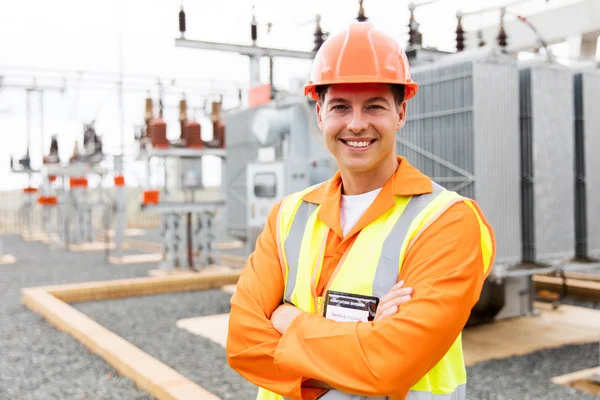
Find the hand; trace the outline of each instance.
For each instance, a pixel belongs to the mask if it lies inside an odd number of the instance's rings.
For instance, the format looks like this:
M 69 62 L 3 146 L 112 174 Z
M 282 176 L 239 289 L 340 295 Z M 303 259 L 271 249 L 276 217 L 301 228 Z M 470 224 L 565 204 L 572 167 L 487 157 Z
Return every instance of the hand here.
M 271 317 L 271 322 L 273 326 L 279 333 L 283 335 L 295 318 L 299 315 L 303 313 L 303 311 L 292 305 L 288 304 L 282 304 L 274 311 Z
M 384 296 L 382 298 L 379 303 L 374 320 L 375 321 L 388 317 L 397 313 L 400 305 L 410 300 L 413 290 L 412 288 L 403 288 L 405 281 L 400 281 L 390 289 L 390 291 Z

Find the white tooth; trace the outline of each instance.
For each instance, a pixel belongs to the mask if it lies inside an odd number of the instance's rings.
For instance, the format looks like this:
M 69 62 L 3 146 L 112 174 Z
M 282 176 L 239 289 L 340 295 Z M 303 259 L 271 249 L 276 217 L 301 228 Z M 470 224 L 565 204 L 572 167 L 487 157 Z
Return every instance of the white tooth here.
M 370 143 L 366 141 L 356 142 L 358 141 L 349 141 L 346 143 L 352 147 L 367 147 Z

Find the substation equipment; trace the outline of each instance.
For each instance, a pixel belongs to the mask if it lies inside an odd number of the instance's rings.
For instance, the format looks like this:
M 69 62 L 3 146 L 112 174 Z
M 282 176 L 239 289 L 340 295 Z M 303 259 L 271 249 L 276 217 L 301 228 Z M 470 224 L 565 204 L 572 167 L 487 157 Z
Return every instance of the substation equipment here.
M 161 215 L 161 232 L 163 247 L 163 259 L 160 269 L 187 268 L 193 270 L 197 269 L 196 259 L 201 256 L 200 265 L 205 267 L 218 262 L 218 253 L 215 248 L 215 242 L 219 237 L 217 221 L 225 217 L 218 214 L 224 211 L 224 192 L 216 199 L 197 199 L 198 191 L 204 189 L 202 166 L 202 161 L 206 156 L 217 157 L 221 160 L 221 179 L 223 183 L 226 172 L 224 141 L 225 128 L 221 116 L 221 101 L 212 101 L 210 118 L 213 126 L 213 139 L 207 142 L 201 139 L 201 124 L 194 120 L 188 120 L 186 99 L 181 99 L 179 106 L 180 137 L 176 140 L 168 140 L 167 135 L 166 123 L 162 117 L 162 99 L 159 106 L 158 116 L 154 116 L 153 101 L 150 97 L 146 99 L 145 128 L 139 138 L 139 159 L 146 165 L 147 177 L 146 187 L 141 204 L 141 210 L 145 212 L 157 213 Z M 163 180 L 161 184 L 155 183 L 158 165 L 162 165 Z
M 64 88 L 44 87 L 39 89 L 34 86 L 26 88 L 27 148 L 25 155 L 16 162 L 11 156 L 11 173 L 28 175 L 28 185 L 23 190 L 23 198 L 19 211 L 20 225 L 24 227 L 23 235 L 33 239 L 38 233 L 43 235 L 43 240 L 68 248 L 72 244 L 80 244 L 94 241 L 96 233 L 103 229 L 108 201 L 103 186 L 99 185 L 95 192 L 88 187 L 88 179 L 95 175 L 101 181 L 109 173 L 109 169 L 103 166 L 106 160 L 103 150 L 101 137 L 97 134 L 93 123 L 85 124 L 81 141 L 76 141 L 72 155 L 67 163 L 59 160 L 59 148 L 58 135 L 52 135 L 49 153 L 43 156 L 39 167 L 34 170 L 30 156 L 31 138 L 31 95 L 35 92 L 39 92 L 40 116 L 40 137 L 44 138 L 44 90 L 64 91 Z M 39 187 L 33 187 L 33 179 L 40 180 Z M 100 218 L 93 218 L 95 210 L 100 210 Z M 40 222 L 36 217 L 41 214 Z M 81 149 L 78 143 L 84 144 Z M 45 153 L 43 148 L 41 154 Z

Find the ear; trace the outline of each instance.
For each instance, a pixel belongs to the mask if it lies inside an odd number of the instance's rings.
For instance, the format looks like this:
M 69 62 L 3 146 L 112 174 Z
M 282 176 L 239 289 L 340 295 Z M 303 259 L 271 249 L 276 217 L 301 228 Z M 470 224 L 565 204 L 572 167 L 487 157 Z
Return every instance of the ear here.
M 321 109 L 321 105 L 319 100 L 316 104 L 317 123 L 318 123 L 319 128 L 322 132 L 322 124 Z
M 405 124 L 406 118 L 406 102 L 403 102 L 398 111 L 399 115 L 399 118 L 396 130 L 398 130 L 402 129 Z

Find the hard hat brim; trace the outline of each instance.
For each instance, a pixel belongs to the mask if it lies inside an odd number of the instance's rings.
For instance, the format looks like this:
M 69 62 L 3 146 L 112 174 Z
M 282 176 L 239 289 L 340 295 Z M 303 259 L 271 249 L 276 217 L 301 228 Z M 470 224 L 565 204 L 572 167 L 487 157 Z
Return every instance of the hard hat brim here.
M 326 86 L 339 84 L 378 83 L 400 85 L 404 85 L 405 89 L 404 101 L 408 100 L 416 95 L 418 91 L 418 84 L 410 80 L 401 82 L 390 79 L 384 79 L 376 77 L 364 77 L 356 76 L 354 77 L 347 77 L 342 80 L 337 79 L 329 81 L 322 81 L 317 84 L 313 84 L 312 82 L 304 86 L 304 95 L 308 96 L 314 100 L 318 101 L 319 99 L 316 89 L 319 86 Z

